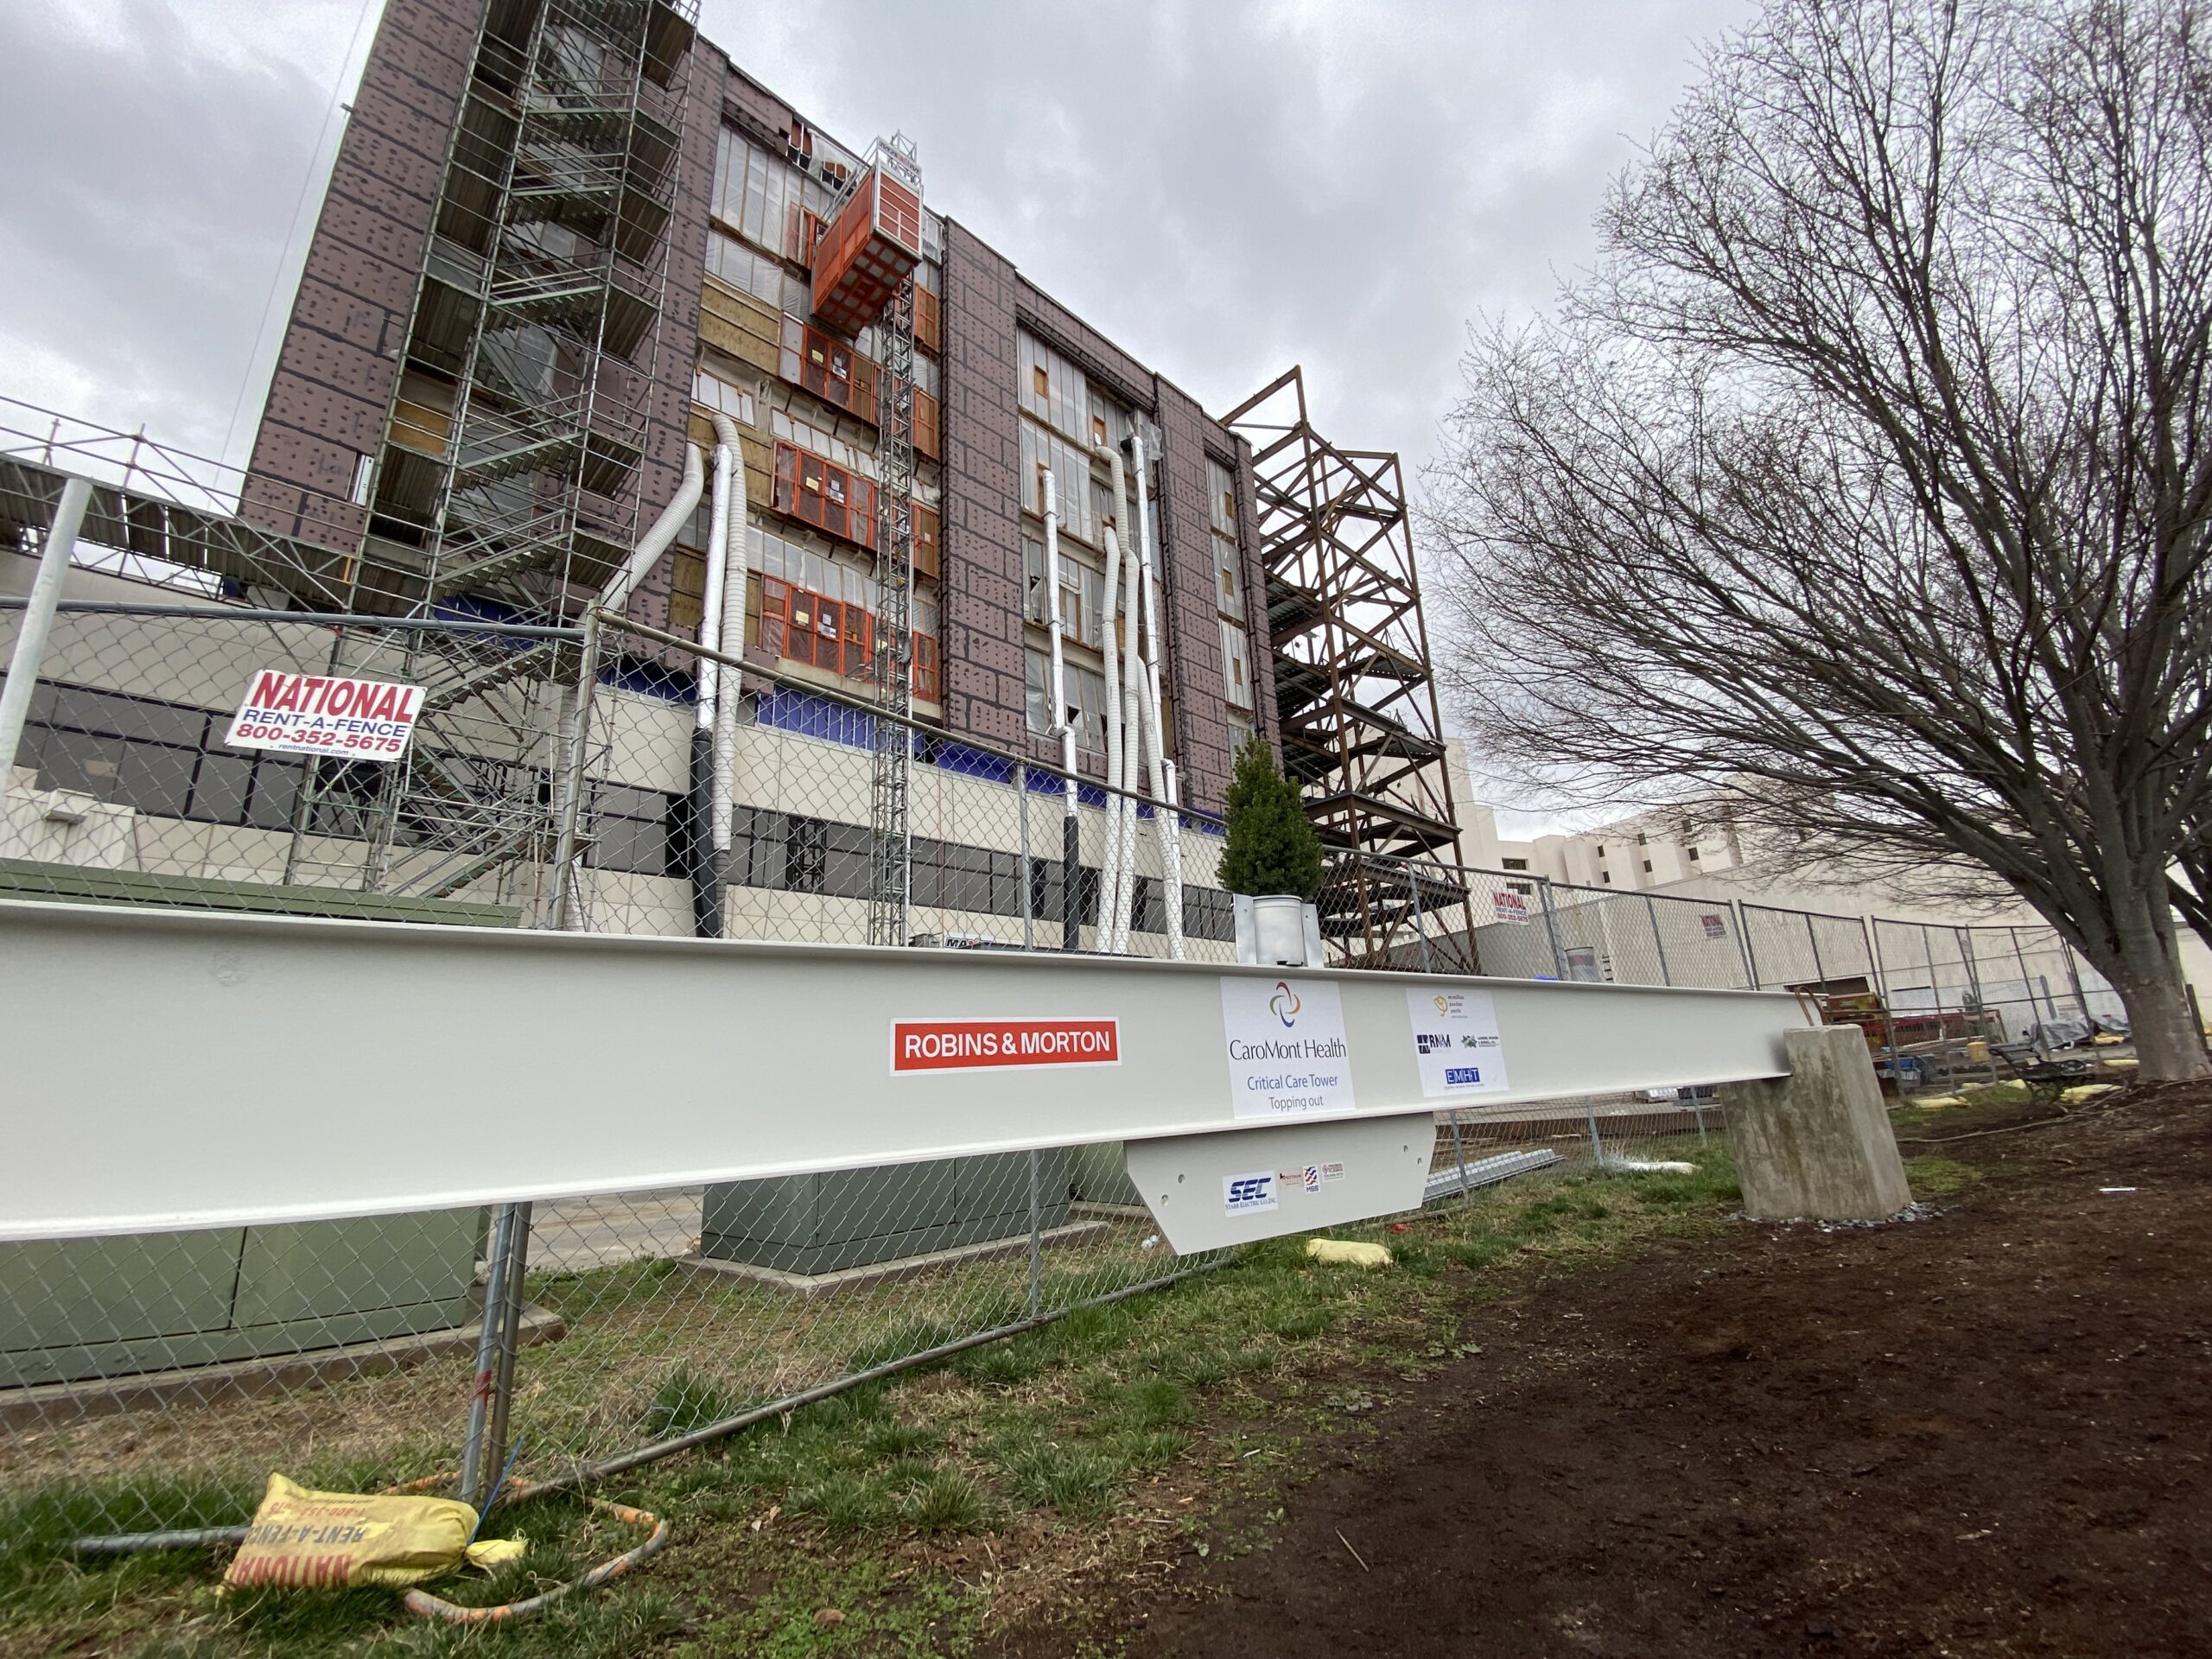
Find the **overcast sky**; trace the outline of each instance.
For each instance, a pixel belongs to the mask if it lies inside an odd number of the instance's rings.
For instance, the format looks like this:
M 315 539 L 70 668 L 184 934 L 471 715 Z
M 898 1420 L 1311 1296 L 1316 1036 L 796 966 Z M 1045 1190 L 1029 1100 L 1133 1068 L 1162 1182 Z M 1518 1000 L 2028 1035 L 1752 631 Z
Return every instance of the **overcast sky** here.
M 1321 427 L 1347 447 L 1396 448 L 1416 470 L 1453 395 L 1466 321 L 1479 313 L 1525 315 L 1591 254 L 1590 218 L 1604 185 L 1665 117 L 1691 73 L 1696 43 L 1749 14 L 1749 0 L 1440 0 L 1440 3 L 1213 0 L 1093 5 L 898 0 L 703 0 L 702 29 L 745 67 L 850 145 L 898 127 L 918 141 L 930 202 L 1014 258 L 1029 277 L 1218 412 L 1299 361 Z M 10 69 L 0 130 L 10 182 L 0 197 L 0 393 L 242 461 L 348 97 L 377 19 L 373 0 L 0 0 L 0 60 Z

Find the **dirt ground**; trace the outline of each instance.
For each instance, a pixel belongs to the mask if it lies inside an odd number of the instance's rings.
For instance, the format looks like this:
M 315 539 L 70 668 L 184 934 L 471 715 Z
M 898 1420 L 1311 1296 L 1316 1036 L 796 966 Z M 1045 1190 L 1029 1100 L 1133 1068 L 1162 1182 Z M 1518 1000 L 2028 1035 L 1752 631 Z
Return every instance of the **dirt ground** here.
M 2053 1126 L 1905 1148 L 1975 1166 L 1984 1177 L 1924 1220 L 1862 1230 L 1741 1224 L 1723 1242 L 1680 1243 L 1470 1314 L 1465 1339 L 1481 1349 L 1416 1389 L 1397 1383 L 1374 1438 L 1331 1444 L 1280 1517 L 1243 1516 L 1258 1548 L 1239 1548 L 1234 1516 L 1154 1590 L 1095 1600 L 1077 1625 L 1029 1631 L 1009 1652 L 1235 1656 L 1811 1655 L 2212 1654 L 2212 1089 L 2136 1090 L 2123 1104 Z

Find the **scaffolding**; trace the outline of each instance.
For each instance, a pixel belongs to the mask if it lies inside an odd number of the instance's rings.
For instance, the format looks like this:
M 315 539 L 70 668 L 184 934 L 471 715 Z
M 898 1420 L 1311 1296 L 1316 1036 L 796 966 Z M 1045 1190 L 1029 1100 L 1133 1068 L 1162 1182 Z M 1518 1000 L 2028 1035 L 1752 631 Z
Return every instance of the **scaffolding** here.
M 1223 419 L 1252 445 L 1269 649 L 1285 770 L 1298 783 L 1327 853 L 1327 877 L 1319 902 L 1324 936 L 1350 963 L 1410 963 L 1417 954 L 1471 955 L 1474 918 L 1459 857 L 1458 831 L 1399 461 L 1394 453 L 1342 449 L 1319 435 L 1310 420 L 1300 367 L 1294 366 Z M 1436 967 L 1474 972 L 1474 962 L 1436 959 Z
M 263 572 L 287 598 L 357 613 L 571 623 L 622 566 L 640 531 L 642 467 L 650 435 L 693 22 L 690 0 L 487 0 L 479 27 L 385 427 L 370 478 L 368 527 L 340 569 Z M 372 845 L 360 881 L 365 890 L 436 897 L 546 859 L 561 717 L 582 665 L 573 645 L 443 632 L 421 633 L 404 672 L 427 689 L 417 740 L 401 765 L 375 767 L 316 762 L 302 792 L 295 840 L 332 816 L 357 820 Z M 487 728 L 507 737 L 486 753 Z M 348 667 L 341 640 L 330 667 Z

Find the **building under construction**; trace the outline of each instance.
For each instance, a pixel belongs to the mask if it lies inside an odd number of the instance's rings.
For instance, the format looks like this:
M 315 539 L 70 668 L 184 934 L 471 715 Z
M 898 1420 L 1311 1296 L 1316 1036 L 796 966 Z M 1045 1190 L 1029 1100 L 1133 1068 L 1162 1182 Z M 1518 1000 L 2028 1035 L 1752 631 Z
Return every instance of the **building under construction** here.
M 937 204 L 905 139 L 840 143 L 698 35 L 690 0 L 387 0 L 309 249 L 242 493 L 241 524 L 187 556 L 222 575 L 230 601 L 320 614 L 486 623 L 397 634 L 336 629 L 326 667 L 426 685 L 420 739 L 399 766 L 308 761 L 240 825 L 291 829 L 282 880 L 310 880 L 317 858 L 365 893 L 500 902 L 542 916 L 561 764 L 575 721 L 579 620 L 598 611 L 637 625 L 597 639 L 585 679 L 621 696 L 626 711 L 598 722 L 593 790 L 574 853 L 647 929 L 817 938 L 762 901 L 744 929 L 727 919 L 722 885 L 846 901 L 847 934 L 886 944 L 1065 919 L 1049 943 L 1153 950 L 1164 931 L 1225 942 L 1229 919 L 1204 858 L 1181 862 L 1158 826 L 1140 853 L 1097 785 L 1218 814 L 1240 741 L 1261 735 L 1302 783 L 1333 860 L 1325 930 L 1347 958 L 1380 962 L 1410 937 L 1466 935 L 1446 873 L 1408 877 L 1400 861 L 1457 859 L 1395 458 L 1337 450 L 1313 433 L 1295 372 L 1224 422 L 1056 302 Z M 1009 831 L 988 830 L 960 791 L 998 778 L 969 749 L 1074 770 L 1065 862 L 1029 856 L 1059 834 L 1022 823 L 1019 892 L 1008 891 Z M 842 744 L 853 764 L 798 773 L 730 760 L 734 728 Z M 757 671 L 721 675 L 693 641 Z M 1100 927 L 1102 879 L 1122 922 Z M 916 881 L 938 898 L 924 927 Z

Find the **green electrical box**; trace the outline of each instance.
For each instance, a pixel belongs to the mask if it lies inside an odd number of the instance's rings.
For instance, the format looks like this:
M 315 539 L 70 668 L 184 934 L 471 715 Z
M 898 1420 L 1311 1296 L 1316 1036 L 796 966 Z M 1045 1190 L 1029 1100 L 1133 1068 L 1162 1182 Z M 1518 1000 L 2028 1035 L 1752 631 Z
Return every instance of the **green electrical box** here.
M 1126 1172 L 1124 1144 L 1121 1142 L 1099 1142 L 1068 1148 L 1071 1192 L 1076 1200 L 1101 1205 L 1143 1208 L 1143 1200 Z
M 705 1256 L 801 1274 L 822 1274 L 1026 1234 L 1031 1228 L 1029 1154 L 1015 1153 L 710 1185 L 705 1194 L 701 1249 Z M 1040 1225 L 1048 1230 L 1065 1224 L 1069 1209 L 1067 1153 L 1055 1149 L 1038 1154 Z
M 346 1344 L 404 1337 L 463 1326 L 476 1316 L 472 1291 L 482 1212 L 467 1209 L 357 1220 L 0 1245 L 0 1388 L 114 1378 L 232 1361 L 308 1353 Z

